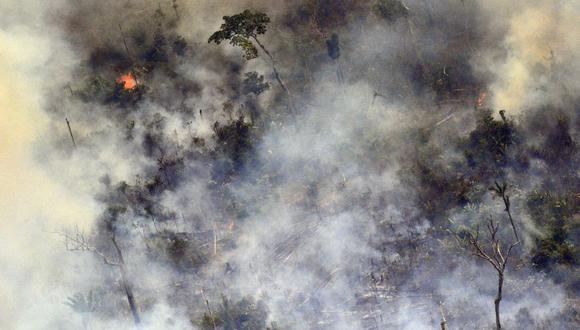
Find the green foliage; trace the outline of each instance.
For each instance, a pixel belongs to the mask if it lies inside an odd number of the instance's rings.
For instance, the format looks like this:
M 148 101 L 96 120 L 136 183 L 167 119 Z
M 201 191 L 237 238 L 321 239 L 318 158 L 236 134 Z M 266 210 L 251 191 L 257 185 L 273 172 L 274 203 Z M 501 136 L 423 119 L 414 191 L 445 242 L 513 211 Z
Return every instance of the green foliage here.
M 208 43 L 214 42 L 218 44 L 225 40 L 229 40 L 230 44 L 242 48 L 245 52 L 244 57 L 248 60 L 258 57 L 258 51 L 251 41 L 250 38 L 257 38 L 257 36 L 266 32 L 267 25 L 270 21 L 270 19 L 265 13 L 259 12 L 252 12 L 248 9 L 243 12 L 232 16 L 223 16 L 224 21 L 219 30 L 213 33 L 208 40 Z
M 269 89 L 269 83 L 264 81 L 264 75 L 258 75 L 258 73 L 254 71 L 245 73 L 245 77 L 243 81 L 243 93 L 248 94 L 252 93 L 256 95 L 256 96 Z
M 252 125 L 244 121 L 244 117 L 239 117 L 238 119 L 227 125 L 220 125 L 217 121 L 213 127 L 215 139 L 218 143 L 217 149 L 221 154 L 226 157 L 222 159 L 223 163 L 221 167 L 225 171 L 227 175 L 232 175 L 239 171 L 247 160 L 253 149 L 254 139 L 252 132 Z
M 441 221 L 443 215 L 450 209 L 459 206 L 465 205 L 472 200 L 470 194 L 473 184 L 473 182 L 463 174 L 456 171 L 450 166 L 442 162 L 441 151 L 430 146 L 419 150 L 419 152 L 410 159 L 413 165 L 403 171 L 404 175 L 403 182 L 413 188 L 416 192 L 421 208 L 425 213 L 428 218 L 434 221 Z
M 220 319 L 214 314 L 204 313 L 201 320 L 199 325 L 201 330 L 214 330 L 214 324 L 216 328 L 221 324 L 221 323 Z
M 463 244 L 461 245 L 468 245 L 470 239 L 475 236 L 475 231 L 471 228 L 468 227 L 464 225 L 459 225 L 455 232 L 458 240 Z
M 476 129 L 470 133 L 466 144 L 465 155 L 469 165 L 473 167 L 487 163 L 495 163 L 499 165 L 505 165 L 507 158 L 507 151 L 510 146 L 514 144 L 515 130 L 513 122 L 508 120 L 505 116 L 503 111 L 500 111 L 502 119 L 498 120 L 494 119 L 491 110 L 479 110 Z
M 373 5 L 372 9 L 375 14 L 390 23 L 394 23 L 396 21 L 400 18 L 408 17 L 409 13 L 409 9 L 403 2 L 399 0 L 379 0 Z
M 258 51 L 256 47 L 254 46 L 250 40 L 240 36 L 235 36 L 230 40 L 231 44 L 237 46 L 241 47 L 244 51 L 244 58 L 249 59 L 247 60 L 252 59 L 258 57 Z
M 570 132 L 570 119 L 567 117 L 559 117 L 555 126 L 553 126 L 547 134 L 541 149 L 536 152 L 540 158 L 547 162 L 547 164 L 553 167 L 561 169 L 561 168 L 570 164 L 574 167 L 574 161 L 577 150 L 577 146 Z
M 248 296 L 243 298 L 237 302 L 233 303 L 225 297 L 222 297 L 222 302 L 218 311 L 210 316 L 209 313 L 205 313 L 202 317 L 200 324 L 200 328 L 204 330 L 214 330 L 214 323 L 218 329 L 229 330 L 243 330 L 266 329 L 276 329 L 274 322 L 271 327 L 267 327 L 266 322 L 268 315 L 268 311 L 264 303 L 260 301 L 256 302 L 253 298 Z
M 113 81 L 109 81 L 105 79 L 99 75 L 94 75 L 87 78 L 81 82 L 81 84 L 75 92 L 76 96 L 85 102 L 89 102 L 96 99 L 101 100 L 106 99 L 110 92 L 112 90 L 116 87 Z
M 177 233 L 169 231 L 162 231 L 162 232 L 154 234 L 147 238 L 146 242 L 148 247 L 148 254 L 153 260 L 157 260 L 161 262 L 169 262 L 176 270 L 183 271 L 195 271 L 201 266 L 207 262 L 208 257 L 199 246 L 193 235 L 185 233 Z
M 580 254 L 577 245 L 579 243 L 574 241 L 574 237 L 577 237 L 580 229 L 580 203 L 578 203 L 578 197 L 572 194 L 568 195 L 557 195 L 546 192 L 533 192 L 528 198 L 527 205 L 529 213 L 535 223 L 544 234 L 537 238 L 532 253 L 532 261 L 537 268 L 550 270 L 552 266 L 557 264 L 570 265 L 577 265 L 580 261 Z

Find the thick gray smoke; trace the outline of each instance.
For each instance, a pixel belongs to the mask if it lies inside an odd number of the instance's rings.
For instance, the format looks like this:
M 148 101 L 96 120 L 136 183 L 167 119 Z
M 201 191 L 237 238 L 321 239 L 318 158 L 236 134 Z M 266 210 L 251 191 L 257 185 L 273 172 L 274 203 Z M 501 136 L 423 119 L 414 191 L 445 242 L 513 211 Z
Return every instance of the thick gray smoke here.
M 451 328 L 488 328 L 493 325 L 493 303 L 497 280 L 495 271 L 460 248 L 450 230 L 458 226 L 474 226 L 483 218 L 505 219 L 504 205 L 486 191 L 495 179 L 510 182 L 513 213 L 524 238 L 508 271 L 501 315 L 509 328 L 568 327 L 563 316 L 569 305 L 570 282 L 532 269 L 525 261 L 543 231 L 528 211 L 527 196 L 535 190 L 573 191 L 579 183 L 554 174 L 549 155 L 535 150 L 555 131 L 564 128 L 577 140 L 579 40 L 574 28 L 580 7 L 572 2 L 447 0 L 443 1 L 114 1 L 80 0 L 40 2 L 10 0 L 0 5 L 0 61 L 7 70 L 0 75 L 0 110 L 7 123 L 1 136 L 9 142 L 0 149 L 8 174 L 2 176 L 1 226 L 0 329 L 128 329 L 135 323 L 127 298 L 127 287 L 131 287 L 143 329 L 259 329 L 426 329 L 439 327 L 441 305 Z M 245 61 L 239 48 L 207 43 L 208 37 L 222 25 L 222 16 L 237 14 L 247 9 L 264 12 L 272 19 L 265 34 L 258 37 L 271 53 L 291 96 L 278 86 L 268 57 L 259 49 L 259 58 Z M 489 108 L 491 123 L 503 123 L 498 110 L 507 110 L 504 122 L 518 125 L 508 166 L 495 158 L 488 167 L 463 164 L 481 161 L 466 151 Z M 553 166 L 577 175 L 573 140 L 569 157 Z M 335 34 L 341 51 L 330 57 L 326 42 Z M 251 83 L 250 72 L 262 77 L 268 86 Z M 573 268 L 557 273 L 572 277 L 578 272 Z

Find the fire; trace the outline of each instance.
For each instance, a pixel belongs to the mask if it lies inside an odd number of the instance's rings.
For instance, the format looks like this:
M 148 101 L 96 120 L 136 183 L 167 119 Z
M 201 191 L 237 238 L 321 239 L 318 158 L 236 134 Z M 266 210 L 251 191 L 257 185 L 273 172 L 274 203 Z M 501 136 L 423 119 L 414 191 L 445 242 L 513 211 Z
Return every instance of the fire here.
M 125 90 L 129 90 L 134 88 L 138 85 L 132 73 L 130 72 L 129 72 L 123 75 L 122 75 L 116 79 L 116 82 L 120 84 L 122 83 L 124 87 Z
M 478 97 L 476 101 L 476 107 L 481 107 L 484 103 L 487 96 L 487 93 L 485 92 L 481 92 Z

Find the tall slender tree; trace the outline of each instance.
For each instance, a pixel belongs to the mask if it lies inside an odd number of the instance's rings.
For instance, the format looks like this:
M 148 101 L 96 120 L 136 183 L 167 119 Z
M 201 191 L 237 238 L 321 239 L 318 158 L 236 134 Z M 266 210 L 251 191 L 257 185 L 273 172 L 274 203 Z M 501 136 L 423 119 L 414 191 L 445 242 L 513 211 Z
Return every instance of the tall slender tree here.
M 75 232 L 71 234 L 67 233 L 64 234 L 65 240 L 65 246 L 68 251 L 86 251 L 94 253 L 98 257 L 102 259 L 105 264 L 119 269 L 121 276 L 121 285 L 126 296 L 135 325 L 138 329 L 141 325 L 141 320 L 133 291 L 133 288 L 130 281 L 122 251 L 114 234 L 111 234 L 111 241 L 115 249 L 117 256 L 112 258 L 89 243 L 89 238 L 75 227 Z
M 517 246 L 521 242 L 518 234 L 517 228 L 512 217 L 510 206 L 511 206 L 509 197 L 506 193 L 507 188 L 507 184 L 495 182 L 495 186 L 489 189 L 503 199 L 504 205 L 514 237 L 510 242 L 503 242 L 499 236 L 501 231 L 500 222 L 495 222 L 491 217 L 488 221 L 487 225 L 487 238 L 481 239 L 479 228 L 472 232 L 468 230 L 464 230 L 460 232 L 454 232 L 460 242 L 470 248 L 474 256 L 478 257 L 488 263 L 496 271 L 498 278 L 497 293 L 494 302 L 496 329 L 498 330 L 502 329 L 500 317 L 500 305 L 502 297 L 506 268 L 512 254 L 513 248 Z
M 282 89 L 289 97 L 292 103 L 292 97 L 290 92 L 283 81 L 276 65 L 276 61 L 272 54 L 259 39 L 258 36 L 266 33 L 267 29 L 267 25 L 271 20 L 265 13 L 246 10 L 241 13 L 231 16 L 223 16 L 224 21 L 219 30 L 213 33 L 208 40 L 208 43 L 214 42 L 218 44 L 227 39 L 231 45 L 239 47 L 244 51 L 244 59 L 250 60 L 258 57 L 258 49 L 255 44 L 266 54 L 270 61 L 274 74 L 276 80 Z

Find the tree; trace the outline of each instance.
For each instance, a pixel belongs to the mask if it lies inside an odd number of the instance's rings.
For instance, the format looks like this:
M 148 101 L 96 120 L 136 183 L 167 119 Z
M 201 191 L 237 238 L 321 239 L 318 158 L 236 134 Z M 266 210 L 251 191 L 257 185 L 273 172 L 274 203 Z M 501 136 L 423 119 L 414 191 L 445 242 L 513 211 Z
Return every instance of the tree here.
M 533 266 L 539 270 L 546 271 L 555 275 L 559 273 L 556 269 L 563 269 L 557 266 L 570 266 L 574 267 L 580 263 L 580 251 L 574 241 L 574 234 L 580 224 L 580 218 L 576 216 L 580 208 L 580 201 L 572 192 L 561 194 L 548 191 L 543 192 L 535 191 L 528 196 L 527 207 L 528 213 L 536 226 L 541 229 L 542 234 L 535 239 L 535 245 L 532 249 L 531 253 Z M 556 275 L 559 277 L 564 275 Z
M 243 81 L 243 93 L 248 94 L 252 93 L 257 96 L 263 92 L 269 89 L 269 85 L 268 82 L 264 82 L 264 75 L 259 75 L 256 71 L 244 73 L 245 77 Z
M 502 198 L 505 208 L 505 212 L 507 213 L 514 236 L 514 240 L 505 248 L 506 244 L 502 244 L 499 234 L 501 230 L 499 222 L 495 223 L 491 217 L 487 224 L 488 238 L 484 241 L 480 239 L 480 235 L 479 228 L 476 228 L 475 233 L 465 229 L 454 233 L 462 245 L 467 245 L 472 251 L 475 256 L 486 261 L 490 265 L 494 268 L 497 273 L 498 279 L 497 294 L 494 300 L 496 328 L 501 330 L 500 311 L 500 305 L 502 298 L 502 294 L 506 267 L 514 247 L 520 244 L 518 233 L 510 211 L 510 201 L 509 197 L 506 193 L 507 185 L 496 182 L 494 187 L 489 189 Z
M 340 50 L 339 39 L 338 34 L 334 33 L 333 33 L 330 38 L 326 40 L 326 44 L 327 48 L 328 56 L 336 62 L 337 66 L 337 75 L 339 83 L 343 83 L 344 79 L 339 60 L 340 56 Z
M 172 0 L 172 7 L 174 10 L 176 18 L 178 19 L 180 18 L 179 13 L 178 7 L 179 9 L 179 7 L 177 3 L 177 0 Z
M 518 142 L 517 139 L 516 129 L 513 122 L 507 119 L 504 110 L 500 111 L 501 120 L 494 119 L 490 109 L 480 109 L 477 114 L 477 126 L 469 135 L 465 144 L 465 156 L 470 167 L 479 167 L 496 166 L 505 166 L 509 160 L 508 149 Z
M 257 37 L 267 32 L 267 25 L 271 20 L 265 13 L 259 12 L 253 12 L 246 10 L 241 13 L 231 16 L 223 16 L 224 21 L 219 30 L 213 33 L 208 40 L 208 43 L 214 42 L 219 45 L 223 40 L 229 40 L 230 45 L 241 47 L 244 52 L 244 56 L 247 61 L 258 57 L 258 50 L 253 42 L 255 42 L 269 58 L 272 66 L 275 78 L 282 89 L 291 99 L 291 94 L 283 82 L 277 69 L 274 57 Z
M 116 258 L 112 258 L 90 244 L 89 240 L 86 235 L 81 232 L 76 228 L 74 234 L 64 234 L 65 240 L 65 246 L 68 251 L 88 251 L 93 253 L 97 256 L 102 259 L 105 264 L 116 267 L 120 270 L 121 276 L 122 286 L 128 301 L 131 312 L 136 326 L 140 327 L 141 322 L 132 287 L 128 279 L 128 275 L 122 251 L 113 233 L 110 237 L 117 255 Z

